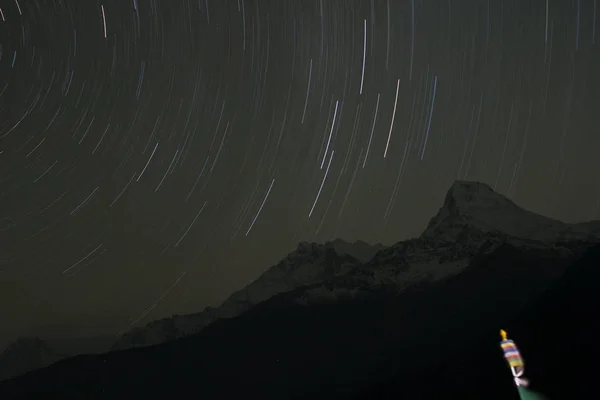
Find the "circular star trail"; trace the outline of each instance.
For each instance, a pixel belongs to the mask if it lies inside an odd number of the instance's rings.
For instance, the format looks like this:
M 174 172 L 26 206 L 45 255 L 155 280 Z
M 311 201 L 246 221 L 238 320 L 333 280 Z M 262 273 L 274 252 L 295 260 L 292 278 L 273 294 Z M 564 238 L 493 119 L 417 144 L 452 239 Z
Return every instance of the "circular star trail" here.
M 2 321 L 2 344 L 24 334 L 111 334 L 172 314 L 198 311 L 248 283 L 301 242 L 340 239 L 390 243 L 418 235 L 441 205 L 447 188 L 457 179 L 481 181 L 530 210 L 567 221 L 597 219 L 600 205 L 599 131 L 600 55 L 596 0 L 478 1 L 381 0 L 351 1 L 149 0 L 53 1 L 0 0 L 0 317 Z

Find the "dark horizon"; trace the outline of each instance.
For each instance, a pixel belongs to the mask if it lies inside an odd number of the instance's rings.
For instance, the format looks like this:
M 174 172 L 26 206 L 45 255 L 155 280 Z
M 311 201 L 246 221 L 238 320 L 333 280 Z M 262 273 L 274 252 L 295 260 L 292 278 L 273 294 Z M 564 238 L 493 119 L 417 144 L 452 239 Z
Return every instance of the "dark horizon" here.
M 447 190 L 455 180 L 481 181 L 529 211 L 570 223 L 600 219 L 600 136 L 597 112 L 600 107 L 600 36 L 596 31 L 596 1 L 549 2 L 491 1 L 440 2 L 417 0 L 400 4 L 391 0 L 290 2 L 245 0 L 185 2 L 107 1 L 95 4 L 2 0 L 0 26 L 0 287 L 0 350 L 20 336 L 54 336 L 59 338 L 113 335 L 170 315 L 192 313 L 218 303 L 253 280 L 304 241 L 321 242 L 335 239 L 390 244 L 419 235 L 442 205 Z

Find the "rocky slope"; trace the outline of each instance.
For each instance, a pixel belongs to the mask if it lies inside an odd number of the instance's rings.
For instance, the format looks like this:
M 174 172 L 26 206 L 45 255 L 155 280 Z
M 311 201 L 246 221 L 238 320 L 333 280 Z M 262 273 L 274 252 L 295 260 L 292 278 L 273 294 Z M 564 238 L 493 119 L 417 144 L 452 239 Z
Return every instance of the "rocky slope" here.
M 347 243 L 341 240 L 336 240 L 323 244 L 308 243 L 304 242 L 299 244 L 296 250 L 264 273 L 255 281 L 233 294 L 218 308 L 209 307 L 199 313 L 181 316 L 177 315 L 172 317 L 152 322 L 144 327 L 134 329 L 121 337 L 114 346 L 112 350 L 119 350 L 134 347 L 146 346 L 161 343 L 200 332 L 203 328 L 217 319 L 234 317 L 246 311 L 255 305 L 280 293 L 287 292 L 302 286 L 322 282 L 344 273 L 372 257 L 376 252 L 385 246 L 379 245 L 370 245 L 364 242 Z
M 549 243 L 570 240 L 592 241 L 600 237 L 600 221 L 572 224 L 567 224 L 560 221 L 544 217 L 523 209 L 507 198 L 493 191 L 491 187 L 483 183 L 475 182 L 457 181 L 447 193 L 444 204 L 435 217 L 429 223 L 421 238 L 442 241 L 463 240 L 467 238 L 473 239 L 473 235 L 483 237 L 490 234 L 503 236 L 516 241 L 521 240 Z
M 495 192 L 487 185 L 476 182 L 457 181 L 448 191 L 444 204 L 419 238 L 400 242 L 376 253 L 371 260 L 330 281 L 325 285 L 314 285 L 304 290 L 300 303 L 334 301 L 340 296 L 351 297 L 362 296 L 364 292 L 385 287 L 394 291 L 401 291 L 414 285 L 421 285 L 444 279 L 461 272 L 475 260 L 507 244 L 545 258 L 572 260 L 578 257 L 593 244 L 600 242 L 600 222 L 568 224 L 532 213 L 521 208 L 505 197 Z M 550 272 L 557 279 L 562 272 L 560 268 Z

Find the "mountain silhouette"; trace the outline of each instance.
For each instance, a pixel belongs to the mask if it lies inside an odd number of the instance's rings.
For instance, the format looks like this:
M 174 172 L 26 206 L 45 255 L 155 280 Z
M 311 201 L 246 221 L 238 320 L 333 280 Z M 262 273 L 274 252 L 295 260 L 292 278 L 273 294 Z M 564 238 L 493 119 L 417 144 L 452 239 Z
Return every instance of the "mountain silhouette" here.
M 569 254 L 572 250 L 579 253 L 585 249 L 588 243 L 600 240 L 600 223 L 567 224 L 537 215 L 521 208 L 486 185 L 476 182 L 457 181 L 448 191 L 444 204 L 420 238 L 401 242 L 388 248 L 379 244 L 373 245 L 360 241 L 349 243 L 338 239 L 324 244 L 300 243 L 297 249 L 246 287 L 234 293 L 219 307 L 208 307 L 202 312 L 182 316 L 178 315 L 149 323 L 146 327 L 135 328 L 123 335 L 113 346 L 113 351 L 158 344 L 197 333 L 215 320 L 237 316 L 259 303 L 277 294 L 287 292 L 299 287 L 324 282 L 371 261 L 369 269 L 359 268 L 359 272 L 368 271 L 372 278 L 400 285 L 409 285 L 419 280 L 441 278 L 460 271 L 477 251 L 488 251 L 506 241 L 519 245 L 546 247 L 550 244 L 560 249 L 560 242 L 564 240 L 580 240 L 584 246 L 579 249 L 561 249 Z M 385 264 L 388 257 L 411 266 L 410 271 L 404 271 L 396 265 Z
M 147 346 L 162 343 L 199 332 L 205 327 L 217 319 L 234 317 L 246 311 L 255 305 L 280 293 L 286 292 L 306 285 L 325 281 L 345 272 L 352 266 L 356 266 L 372 257 L 383 245 L 372 246 L 364 242 L 347 243 L 341 240 L 336 240 L 325 244 L 320 244 L 303 242 L 298 245 L 297 249 L 277 264 L 266 271 L 254 281 L 241 290 L 234 292 L 219 308 L 207 307 L 203 312 L 180 316 L 178 315 L 152 322 L 144 327 L 134 329 L 122 336 L 113 346 L 113 350 L 120 350 L 135 347 Z
M 47 343 L 39 338 L 35 337 L 23 337 L 15 341 L 0 354 L 0 380 L 5 379 L 22 374 L 31 370 L 44 367 L 53 363 L 66 356 L 58 352 Z
M 448 398 L 470 395 L 480 398 L 511 398 L 517 394 L 499 348 L 499 328 L 508 329 L 527 361 L 528 378 L 550 395 L 563 396 L 569 385 L 556 378 L 567 360 L 574 376 L 582 376 L 579 389 L 589 389 L 585 365 L 576 363 L 578 352 L 599 355 L 591 323 L 598 302 L 595 298 L 600 250 L 597 223 L 566 224 L 527 212 L 481 183 L 457 182 L 450 189 L 443 207 L 420 238 L 404 241 L 378 251 L 366 262 L 346 254 L 339 254 L 331 246 L 302 243 L 296 252 L 261 276 L 262 284 L 246 288 L 229 303 L 240 307 L 237 315 L 219 314 L 197 332 L 165 343 L 99 355 L 74 357 L 0 384 L 0 394 L 95 398 L 172 396 L 183 391 L 206 398 L 253 396 L 264 398 L 380 398 L 388 396 L 412 398 Z M 578 340 L 575 348 L 558 337 Z M 311 263 L 296 262 L 302 253 Z M 519 221 L 519 230 L 506 221 Z

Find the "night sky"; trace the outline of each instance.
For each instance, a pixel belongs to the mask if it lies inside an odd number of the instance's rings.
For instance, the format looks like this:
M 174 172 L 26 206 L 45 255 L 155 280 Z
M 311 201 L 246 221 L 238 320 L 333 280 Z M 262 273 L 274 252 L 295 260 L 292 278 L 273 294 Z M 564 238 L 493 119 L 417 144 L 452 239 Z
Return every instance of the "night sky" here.
M 250 282 L 303 241 L 322 242 L 336 238 L 389 244 L 419 235 L 441 204 L 454 179 L 479 180 L 532 211 L 572 223 L 600 217 L 600 32 L 596 33 L 596 0 L 367 0 L 363 1 L 139 0 L 0 0 L 0 349 L 21 334 L 112 335 L 166 316 L 200 311 Z

